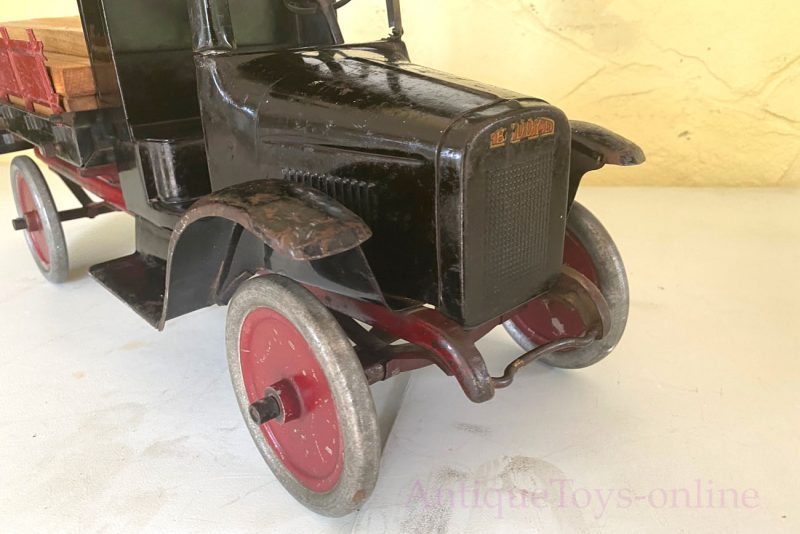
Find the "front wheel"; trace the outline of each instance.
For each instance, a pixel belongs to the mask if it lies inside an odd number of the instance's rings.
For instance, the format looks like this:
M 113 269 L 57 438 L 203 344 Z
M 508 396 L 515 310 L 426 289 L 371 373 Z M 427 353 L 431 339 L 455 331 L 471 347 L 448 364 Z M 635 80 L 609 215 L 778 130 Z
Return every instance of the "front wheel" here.
M 239 288 L 229 304 L 226 329 L 226 342 L 230 373 L 239 405 L 250 433 L 263 457 L 277 478 L 296 499 L 310 509 L 323 515 L 337 517 L 346 515 L 356 510 L 372 492 L 377 479 L 380 457 L 380 435 L 375 407 L 362 367 L 348 339 L 330 312 L 307 289 L 284 277 L 271 275 L 251 279 Z
M 610 331 L 605 337 L 584 348 L 556 352 L 542 358 L 542 362 L 555 367 L 573 369 L 588 367 L 602 360 L 615 348 L 622 336 L 626 326 L 629 309 L 629 290 L 625 268 L 620 254 L 612 238 L 600 222 L 588 209 L 576 202 L 572 206 L 568 219 L 564 251 L 564 263 L 583 274 L 599 288 L 609 307 L 611 318 Z M 504 326 L 513 339 L 527 351 L 562 337 L 578 337 L 584 334 L 582 322 L 576 318 L 574 311 L 540 301 L 536 301 L 505 322 Z

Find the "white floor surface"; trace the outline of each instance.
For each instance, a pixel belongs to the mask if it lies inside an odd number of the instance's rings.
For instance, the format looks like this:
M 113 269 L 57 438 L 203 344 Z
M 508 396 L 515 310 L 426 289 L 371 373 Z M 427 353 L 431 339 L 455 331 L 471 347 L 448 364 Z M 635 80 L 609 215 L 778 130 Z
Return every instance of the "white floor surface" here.
M 223 344 L 224 308 L 207 309 L 172 322 L 159 334 L 86 275 L 88 266 L 132 251 L 133 221 L 123 213 L 65 223 L 72 268 L 71 282 L 57 288 L 45 282 L 34 266 L 22 238 L 10 228 L 14 210 L 5 157 L 0 163 L 0 392 L 0 532 L 601 532 L 800 532 L 800 346 L 800 221 L 800 190 L 586 188 L 578 198 L 602 219 L 619 244 L 629 271 L 632 301 L 628 331 L 614 354 L 595 367 L 570 373 L 536 364 L 520 373 L 514 386 L 483 406 L 468 403 L 454 380 L 431 368 L 412 374 L 384 452 L 380 481 L 370 501 L 356 515 L 331 521 L 308 512 L 284 492 L 263 463 L 241 421 L 228 376 Z M 496 374 L 520 351 L 500 328 L 479 344 Z M 382 392 L 384 421 L 393 420 L 392 403 L 404 389 L 401 381 Z M 64 187 L 53 180 L 60 208 L 74 205 Z

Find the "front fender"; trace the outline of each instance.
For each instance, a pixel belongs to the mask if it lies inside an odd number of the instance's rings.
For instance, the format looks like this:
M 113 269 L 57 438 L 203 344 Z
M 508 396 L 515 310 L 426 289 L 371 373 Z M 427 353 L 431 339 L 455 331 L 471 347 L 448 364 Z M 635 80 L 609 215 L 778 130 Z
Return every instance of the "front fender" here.
M 368 273 L 352 282 L 356 291 L 378 293 L 372 286 L 371 273 L 358 247 L 372 235 L 370 229 L 361 219 L 334 200 L 318 191 L 292 182 L 273 180 L 262 180 L 236 185 L 213 193 L 196 202 L 182 217 L 173 231 L 168 251 L 163 311 L 159 329 L 168 320 L 225 300 L 243 277 L 250 276 L 270 264 L 284 257 L 288 263 L 284 268 L 287 272 L 299 271 L 298 277 L 306 271 L 316 273 L 330 267 L 331 260 L 337 265 L 345 261 L 355 262 L 359 268 L 351 270 Z M 357 253 L 344 254 L 355 249 Z
M 646 159 L 644 152 L 639 146 L 622 136 L 598 125 L 580 121 L 570 121 L 573 150 L 577 149 L 582 152 L 591 154 L 601 159 L 603 165 L 608 164 L 624 166 L 632 166 L 644 163 Z
M 328 196 L 314 189 L 298 184 L 281 180 L 259 180 L 231 186 L 206 196 L 194 204 L 179 222 L 174 231 L 170 250 L 174 249 L 175 244 L 188 226 L 201 219 L 215 217 L 235 222 L 259 238 L 274 251 L 297 260 L 314 260 L 334 255 L 355 248 L 371 237 L 371 230 L 359 217 Z
M 569 205 L 571 206 L 583 176 L 588 172 L 600 169 L 607 164 L 623 166 L 632 166 L 644 163 L 646 159 L 644 152 L 639 146 L 624 137 L 598 125 L 580 121 L 570 121 L 572 136 L 572 149 L 570 178 Z

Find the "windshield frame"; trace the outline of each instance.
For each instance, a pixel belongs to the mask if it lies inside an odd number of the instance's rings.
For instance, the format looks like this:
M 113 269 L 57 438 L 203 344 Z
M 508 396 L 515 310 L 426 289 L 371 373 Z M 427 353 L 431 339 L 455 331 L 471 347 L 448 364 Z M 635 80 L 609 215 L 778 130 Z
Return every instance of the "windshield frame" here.
M 193 36 L 193 49 L 195 53 L 236 53 L 240 48 L 236 42 L 230 8 L 228 0 L 193 0 L 188 3 Z M 319 5 L 326 20 L 335 46 L 345 44 L 337 19 L 334 0 L 313 0 Z M 387 20 L 390 31 L 389 40 L 401 40 L 403 33 L 400 0 L 386 0 Z M 266 44 L 242 47 L 251 50 L 255 48 L 270 48 L 274 50 L 285 50 L 328 47 L 330 45 L 306 46 L 270 46 Z M 346 4 L 341 6 L 346 9 Z

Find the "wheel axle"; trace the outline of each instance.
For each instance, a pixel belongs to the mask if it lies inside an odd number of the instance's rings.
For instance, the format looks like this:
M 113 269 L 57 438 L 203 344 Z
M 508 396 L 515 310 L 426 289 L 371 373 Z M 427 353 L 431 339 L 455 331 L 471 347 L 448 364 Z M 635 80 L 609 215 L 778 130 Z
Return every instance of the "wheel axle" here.
M 112 207 L 102 202 L 97 202 L 78 208 L 57 212 L 58 221 L 65 222 L 83 218 L 94 218 L 99 215 L 115 211 Z M 29 230 L 30 224 L 26 217 L 19 217 L 12 220 L 12 225 L 15 231 Z
M 263 425 L 272 420 L 281 418 L 283 410 L 282 409 L 281 404 L 275 396 L 269 395 L 262 399 L 253 403 L 249 407 L 249 415 L 254 422 L 259 425 Z

